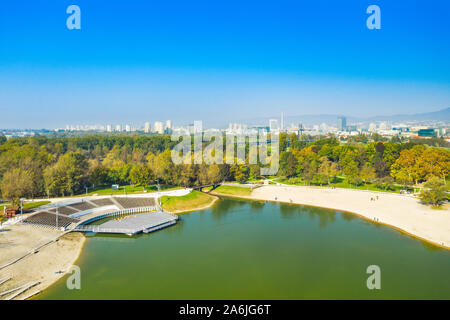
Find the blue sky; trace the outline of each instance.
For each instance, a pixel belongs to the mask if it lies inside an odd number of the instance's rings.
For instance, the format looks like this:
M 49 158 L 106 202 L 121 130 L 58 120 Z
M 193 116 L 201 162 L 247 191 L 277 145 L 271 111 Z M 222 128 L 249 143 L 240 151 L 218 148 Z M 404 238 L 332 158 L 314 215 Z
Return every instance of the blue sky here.
M 363 116 L 434 111 L 450 106 L 450 2 L 445 0 L 427 1 L 381 1 L 377 0 L 305 1 L 234 1 L 172 1 L 99 1 L 70 0 L 39 1 L 3 0 L 0 9 L 0 127 L 60 127 L 69 124 L 142 123 L 149 121 L 172 119 L 175 124 L 184 124 L 200 118 L 207 126 L 259 117 L 272 117 L 283 111 L 286 115 L 330 113 Z M 381 30 L 369 30 L 366 26 L 366 7 L 375 3 L 381 7 Z M 68 30 L 66 26 L 66 7 L 76 3 L 81 9 L 81 30 Z

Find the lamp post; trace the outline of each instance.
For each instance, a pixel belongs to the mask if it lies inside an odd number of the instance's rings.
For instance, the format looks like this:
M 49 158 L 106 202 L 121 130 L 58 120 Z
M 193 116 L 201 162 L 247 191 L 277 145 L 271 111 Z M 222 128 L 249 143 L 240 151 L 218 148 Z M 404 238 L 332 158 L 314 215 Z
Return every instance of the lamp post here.
M 20 198 L 21 206 L 21 216 L 23 213 L 23 201 L 27 199 L 24 198 Z
M 58 229 L 58 217 L 59 211 L 58 210 L 59 206 L 57 204 L 56 211 L 56 229 Z
M 160 192 L 160 188 L 159 179 L 156 179 L 158 192 L 158 200 L 159 206 L 161 209 L 161 205 Z

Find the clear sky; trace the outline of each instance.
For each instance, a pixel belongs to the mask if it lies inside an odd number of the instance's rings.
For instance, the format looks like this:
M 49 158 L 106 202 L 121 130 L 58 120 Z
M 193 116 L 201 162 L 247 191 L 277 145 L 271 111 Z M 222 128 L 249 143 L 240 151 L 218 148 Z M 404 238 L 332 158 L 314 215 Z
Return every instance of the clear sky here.
M 63 0 L 2 0 L 0 8 L 0 128 L 20 128 L 63 127 L 67 124 L 143 123 L 149 121 L 172 119 L 175 124 L 185 124 L 197 119 L 203 120 L 206 126 L 259 117 L 279 115 L 283 110 L 286 115 L 330 113 L 358 116 L 435 111 L 450 106 L 450 0 L 386 0 L 293 1 L 204 0 L 158 0 L 137 1 Z M 76 3 L 81 9 L 81 30 L 68 30 L 66 26 L 66 7 Z M 366 7 L 376 3 L 381 9 L 381 30 L 369 30 L 366 26 Z

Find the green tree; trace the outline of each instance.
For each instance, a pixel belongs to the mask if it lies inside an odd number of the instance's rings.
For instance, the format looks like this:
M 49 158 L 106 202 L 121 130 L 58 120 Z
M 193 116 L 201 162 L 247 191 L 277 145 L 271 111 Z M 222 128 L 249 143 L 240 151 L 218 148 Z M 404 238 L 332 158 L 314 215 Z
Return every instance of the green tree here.
M 297 158 L 290 152 L 281 152 L 280 157 L 280 173 L 288 178 L 293 176 L 296 175 L 298 163 Z
M 322 157 L 321 159 L 321 163 L 319 167 L 318 172 L 321 177 L 323 177 L 322 179 L 326 181 L 329 185 L 330 184 L 330 180 L 335 178 L 338 173 L 339 172 L 337 163 L 331 161 L 326 157 Z
M 376 176 L 375 169 L 371 167 L 367 164 L 366 164 L 361 168 L 360 172 L 360 176 L 362 180 L 366 183 L 370 183 L 372 180 L 376 178 Z
M 434 204 L 432 205 L 436 206 L 440 206 L 445 199 L 447 199 L 447 194 L 448 188 L 444 180 L 437 177 L 431 177 L 424 185 L 424 189 L 421 191 L 419 196 L 422 202 Z
M 138 164 L 140 165 L 134 165 L 130 170 L 129 176 L 131 180 L 132 181 L 138 185 L 143 186 L 144 188 L 153 180 L 153 176 L 151 171 L 147 166 L 143 164 Z
M 15 168 L 6 172 L 2 178 L 0 186 L 3 197 L 11 201 L 13 206 L 19 206 L 19 199 L 31 195 L 33 186 L 32 178 L 32 174 L 30 172 L 23 170 L 19 168 Z

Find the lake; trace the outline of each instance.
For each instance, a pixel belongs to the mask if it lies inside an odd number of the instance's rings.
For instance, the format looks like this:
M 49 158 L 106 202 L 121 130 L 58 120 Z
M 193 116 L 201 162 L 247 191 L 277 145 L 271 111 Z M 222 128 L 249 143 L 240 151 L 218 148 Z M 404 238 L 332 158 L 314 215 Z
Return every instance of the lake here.
M 81 290 L 69 290 L 66 286 L 66 276 L 35 298 L 42 299 L 399 299 L 450 299 L 450 251 L 433 246 L 386 226 L 379 225 L 350 214 L 332 210 L 304 206 L 223 198 L 211 208 L 182 215 L 176 225 L 153 233 L 134 236 L 96 235 L 88 237 L 80 257 L 76 264 L 81 268 Z M 369 275 L 366 271 L 369 265 L 378 265 L 381 270 L 381 290 L 369 290 L 365 284 Z

